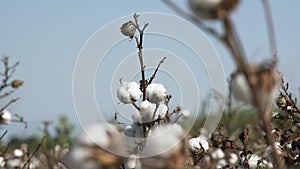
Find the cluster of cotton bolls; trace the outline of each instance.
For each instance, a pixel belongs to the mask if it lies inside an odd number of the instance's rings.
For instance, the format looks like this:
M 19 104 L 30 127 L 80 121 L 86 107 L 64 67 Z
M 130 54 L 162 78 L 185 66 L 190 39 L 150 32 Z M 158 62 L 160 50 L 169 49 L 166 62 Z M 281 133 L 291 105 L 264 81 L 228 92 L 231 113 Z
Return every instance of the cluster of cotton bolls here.
M 18 148 L 15 149 L 11 152 L 13 153 L 6 153 L 1 156 L 0 157 L 0 168 L 22 168 L 27 161 L 29 157 L 26 153 L 27 145 L 23 144 L 20 149 Z M 40 161 L 36 158 L 34 157 L 30 159 L 30 163 L 28 163 L 29 167 L 33 169 L 35 169 L 39 168 Z
M 37 169 L 39 169 L 45 167 L 45 162 L 46 164 L 48 160 L 52 160 L 57 159 L 56 163 L 53 160 L 53 164 L 50 168 L 57 169 L 66 169 L 63 164 L 58 162 L 68 151 L 68 149 L 64 148 L 63 149 L 60 145 L 56 145 L 54 149 L 47 149 L 47 153 L 52 154 L 51 159 L 45 154 L 41 152 L 37 155 L 30 151 L 27 144 L 23 143 L 24 144 L 21 144 L 20 148 L 16 148 L 12 151 L 2 152 L 4 153 L 0 155 L 0 169 L 24 168 Z

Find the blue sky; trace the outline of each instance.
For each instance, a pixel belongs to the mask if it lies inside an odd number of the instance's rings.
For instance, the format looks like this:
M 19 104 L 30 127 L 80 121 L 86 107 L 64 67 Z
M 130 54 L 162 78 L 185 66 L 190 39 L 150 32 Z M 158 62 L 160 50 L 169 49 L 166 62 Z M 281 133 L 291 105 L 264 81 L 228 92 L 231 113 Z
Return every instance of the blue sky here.
M 25 130 L 20 124 L 12 124 L 3 128 L 8 128 L 10 135 L 15 134 L 29 135 L 41 131 L 41 120 L 47 120 L 54 121 L 58 118 L 59 114 L 67 114 L 72 122 L 78 125 L 72 98 L 72 79 L 73 71 L 77 57 L 81 49 L 90 36 L 102 26 L 115 19 L 135 13 L 150 12 L 162 12 L 177 15 L 158 0 L 141 2 L 137 0 L 129 1 L 114 0 L 98 1 L 94 0 L 88 1 L 44 1 L 30 0 L 26 1 L 0 1 L 0 53 L 11 56 L 12 60 L 21 62 L 14 77 L 23 79 L 26 84 L 14 95 L 22 98 L 8 109 L 22 115 L 29 121 L 29 128 Z M 300 59 L 300 48 L 298 47 L 300 36 L 299 32 L 300 28 L 298 8 L 300 4 L 299 0 L 292 0 L 285 2 L 276 0 L 271 2 L 277 40 L 279 60 L 279 66 L 285 77 L 285 79 L 291 83 L 291 90 L 297 94 L 300 81 L 298 74 Z M 249 1 L 243 0 L 238 9 L 233 15 L 239 33 L 245 48 L 249 61 L 256 62 L 266 59 L 266 56 L 270 56 L 266 29 L 261 0 Z M 227 52 L 219 42 L 212 38 L 213 43 L 218 51 L 224 67 L 225 73 L 228 76 L 234 69 L 233 63 Z M 185 1 L 180 1 L 180 4 L 185 6 Z

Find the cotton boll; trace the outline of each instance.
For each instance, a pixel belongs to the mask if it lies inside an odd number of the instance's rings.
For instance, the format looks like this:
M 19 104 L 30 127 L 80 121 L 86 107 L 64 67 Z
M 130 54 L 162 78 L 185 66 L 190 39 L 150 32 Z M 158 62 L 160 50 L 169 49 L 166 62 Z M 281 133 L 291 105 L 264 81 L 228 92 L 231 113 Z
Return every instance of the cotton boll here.
M 199 136 L 200 137 L 193 138 L 189 140 L 189 144 L 190 148 L 193 152 L 199 152 L 199 150 L 202 150 L 202 147 L 204 151 L 207 151 L 209 149 L 209 145 L 205 137 Z
M 142 122 L 145 123 L 150 122 L 154 120 L 153 116 L 154 110 L 155 112 L 156 105 L 153 104 L 148 101 L 143 101 L 142 103 L 141 101 L 140 110 L 140 115 L 142 119 Z
M 153 84 L 148 85 L 146 91 L 147 98 L 148 98 L 151 103 L 153 103 L 157 104 L 165 100 L 167 95 L 166 92 L 167 94 L 167 92 L 165 88 L 162 84 L 155 83 L 151 83 Z
M 109 138 L 110 139 L 107 135 L 107 131 L 108 132 L 112 129 L 108 128 L 111 127 L 116 130 L 117 129 L 112 126 L 105 126 L 105 124 L 93 124 L 86 129 L 86 132 L 83 132 L 79 134 L 76 140 L 77 143 L 83 145 L 89 145 L 98 144 L 99 146 L 103 146 L 105 147 L 109 145 L 110 142 Z
M 132 39 L 134 35 L 136 30 L 136 27 L 134 23 L 135 22 L 129 21 L 125 23 L 120 27 L 122 28 L 120 28 L 123 35 L 127 36 L 131 39 Z
M 216 167 L 217 169 L 221 169 L 227 165 L 228 165 L 225 159 L 221 159 L 217 162 Z
M 235 153 L 230 153 L 229 155 L 228 162 L 232 165 L 236 165 L 239 161 L 238 155 Z
M 7 110 L 6 109 L 1 112 L 0 113 L 0 124 L 9 124 L 10 123 L 12 118 L 11 113 Z
M 185 141 L 183 140 L 184 134 L 182 128 L 179 128 L 178 125 L 173 125 L 167 124 L 169 125 L 159 126 L 154 128 L 151 135 L 148 139 L 148 144 L 142 152 L 141 155 L 144 157 L 150 157 L 142 159 L 143 168 L 152 168 L 155 163 L 155 168 L 159 169 L 174 168 L 185 168 L 185 152 L 184 145 Z
M 5 165 L 5 160 L 1 155 L 0 157 L 0 167 L 4 167 Z
M 223 1 L 221 0 L 189 0 L 189 5 L 193 13 L 200 18 L 207 18 L 207 19 L 211 18 L 215 18 L 216 16 L 216 12 L 211 12 Z
M 236 99 L 240 101 L 244 101 L 248 103 L 252 103 L 252 96 L 250 87 L 244 74 L 240 73 L 234 75 L 232 80 L 231 89 L 233 95 Z
M 136 155 L 132 155 L 127 159 L 125 160 L 124 165 L 125 169 L 140 169 L 142 168 L 140 158 Z
M 168 107 L 164 104 L 160 104 L 158 108 L 157 113 L 160 118 L 164 118 L 168 110 Z
M 166 125 L 162 126 L 159 126 L 153 129 L 152 132 L 151 136 L 147 139 L 149 144 L 145 149 L 142 154 L 145 156 L 148 156 L 157 155 L 165 157 L 170 156 L 173 152 L 178 150 L 181 146 L 181 139 L 182 141 L 184 135 L 183 131 L 181 127 L 177 127 L 180 125 Z
M 219 148 L 217 149 L 212 152 L 211 153 L 212 158 L 215 159 L 220 159 L 225 157 L 225 155 L 223 151 Z
M 261 157 L 255 154 L 252 154 L 249 160 L 248 159 L 248 163 L 251 169 L 252 168 L 256 168 L 258 164 L 258 163 L 261 159 Z
M 108 124 L 100 123 L 98 124 L 94 124 L 86 128 L 86 130 L 79 134 L 76 138 L 75 142 L 72 146 L 69 152 L 64 156 L 63 161 L 66 166 L 73 169 L 83 169 L 81 168 L 90 169 L 98 169 L 107 168 L 107 166 L 119 166 L 120 160 L 119 155 L 124 154 L 123 146 L 123 139 L 115 126 Z
M 145 123 L 151 122 L 158 119 L 159 117 L 161 118 L 165 117 L 166 114 L 168 110 L 168 107 L 164 104 L 162 103 L 158 105 L 151 103 L 148 101 L 142 101 L 140 107 L 140 115 L 142 119 L 142 122 Z
M 15 149 L 13 153 L 15 157 L 22 157 L 23 155 L 23 151 L 19 149 Z
M 123 82 L 121 86 L 121 87 L 118 88 L 117 92 L 117 96 L 121 103 L 128 104 L 133 102 L 139 100 L 142 95 L 142 92 L 140 90 L 140 86 L 135 82 Z
M 64 157 L 63 162 L 65 163 L 66 167 L 74 169 L 80 169 L 84 168 L 89 169 L 97 169 L 98 165 L 97 165 L 96 161 L 93 161 L 87 160 L 90 155 L 87 147 L 77 146 L 73 146 L 70 150 L 68 154 Z
M 200 146 L 198 138 L 193 138 L 189 140 L 189 145 L 190 149 L 194 152 L 197 152 L 199 148 L 200 150 L 201 146 Z
M 132 82 L 128 83 L 128 91 L 130 95 L 131 99 L 135 101 L 140 99 L 142 95 L 142 93 L 140 89 L 140 86 L 135 82 Z
M 230 12 L 236 5 L 238 2 L 238 0 L 189 0 L 189 5 L 193 13 L 198 17 L 204 19 L 215 19 L 219 17 L 221 17 L 226 13 Z
M 181 113 L 183 116 L 183 117 L 187 117 L 186 118 L 190 116 L 190 112 L 187 110 L 182 110 Z
M 140 123 L 142 123 L 142 119 L 140 113 L 138 112 L 134 112 L 131 116 L 131 117 L 133 121 L 133 122 L 138 123 L 142 124 Z

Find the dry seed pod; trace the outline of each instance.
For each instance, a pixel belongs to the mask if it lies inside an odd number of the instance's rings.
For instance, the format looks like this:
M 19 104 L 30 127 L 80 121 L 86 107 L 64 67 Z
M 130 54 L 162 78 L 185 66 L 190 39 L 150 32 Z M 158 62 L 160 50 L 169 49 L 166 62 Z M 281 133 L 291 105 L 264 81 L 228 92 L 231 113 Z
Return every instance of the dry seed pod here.
M 239 1 L 240 0 L 189 0 L 189 5 L 193 13 L 198 17 L 204 19 L 212 19 L 223 18 L 231 12 L 237 5 Z
M 14 88 L 18 88 L 23 85 L 24 81 L 20 80 L 13 80 L 11 84 L 12 87 Z
M 275 69 L 274 66 L 270 65 L 262 64 L 258 64 L 260 65 L 249 65 L 248 68 L 248 81 L 245 75 L 241 72 L 237 71 L 237 72 L 233 74 L 232 79 L 231 89 L 234 97 L 238 100 L 245 101 L 249 103 L 253 104 L 253 94 L 250 87 L 249 83 L 253 86 L 256 92 L 256 97 L 257 101 L 261 106 L 265 106 L 269 105 L 270 101 L 274 100 L 275 98 L 275 93 L 280 87 L 280 85 L 282 81 L 282 74 Z

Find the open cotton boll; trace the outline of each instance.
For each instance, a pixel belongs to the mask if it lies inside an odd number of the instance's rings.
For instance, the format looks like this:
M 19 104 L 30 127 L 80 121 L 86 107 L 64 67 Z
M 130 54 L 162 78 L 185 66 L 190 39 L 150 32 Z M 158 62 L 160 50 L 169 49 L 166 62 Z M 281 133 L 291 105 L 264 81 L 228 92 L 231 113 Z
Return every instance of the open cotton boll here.
M 66 166 L 73 169 L 83 169 L 81 168 L 90 169 L 103 169 L 109 166 L 120 166 L 120 157 L 114 153 L 121 154 L 125 154 L 123 149 L 124 145 L 122 136 L 119 133 L 114 125 L 101 123 L 98 124 L 94 124 L 88 127 L 81 133 L 76 137 L 75 142 L 68 153 L 64 156 L 63 161 Z
M 151 83 L 153 84 L 148 85 L 146 91 L 146 95 L 148 99 L 151 103 L 155 103 L 156 104 L 161 102 L 165 100 L 167 95 L 166 93 L 167 93 L 166 89 L 165 89 L 164 85 L 156 83 Z
M 186 168 L 185 163 L 185 151 L 184 147 L 185 141 L 182 140 L 184 136 L 183 129 L 176 124 L 173 125 L 169 124 L 168 125 L 160 126 L 154 128 L 150 136 L 147 140 L 148 144 L 142 152 L 140 156 L 147 157 L 142 159 L 143 168 L 153 168 L 154 165 L 156 169 L 176 168 L 177 169 Z
M 255 154 L 254 155 L 253 153 L 248 161 L 249 167 L 252 168 L 257 168 L 258 163 L 261 159 L 261 157 Z
M 129 158 L 125 160 L 124 165 L 125 169 L 141 169 L 142 167 L 140 159 L 137 155 L 130 155 L 130 156 Z
M 12 118 L 11 113 L 7 110 L 6 109 L 1 112 L 0 113 L 0 124 L 9 124 L 10 123 Z
M 142 101 L 140 107 L 140 115 L 143 123 L 147 123 L 158 119 L 159 117 L 162 118 L 165 116 L 168 110 L 168 107 L 164 104 L 163 103 L 158 105 L 158 108 L 156 104 L 151 103 L 148 101 Z
M 134 112 L 131 116 L 131 117 L 133 121 L 133 122 L 138 123 L 142 123 L 142 119 L 140 113 L 138 112 Z
M 117 96 L 120 102 L 127 104 L 132 103 L 132 101 L 136 101 L 140 99 L 142 95 L 142 93 L 140 89 L 140 86 L 135 82 L 123 82 L 121 86 L 117 89 Z
M 218 148 L 211 153 L 213 159 L 220 159 L 225 157 L 225 155 L 223 151 L 219 148 Z
M 13 153 L 15 157 L 22 157 L 23 155 L 23 151 L 19 149 L 15 149 Z
M 181 142 L 184 136 L 183 129 L 177 124 L 171 125 L 167 124 L 169 125 L 159 126 L 157 127 L 152 130 L 151 136 L 148 137 L 148 145 L 141 154 L 145 156 L 150 156 L 157 155 L 163 157 L 168 157 L 174 152 L 178 151 L 182 145 Z
M 189 140 L 189 145 L 190 149 L 194 152 L 199 152 L 199 149 L 201 152 L 202 147 L 204 151 L 207 151 L 209 149 L 209 145 L 205 137 L 199 136 L 200 137 L 193 138 Z
M 250 87 L 244 74 L 240 73 L 238 73 L 233 77 L 231 86 L 231 90 L 235 99 L 236 99 L 240 101 L 244 101 L 248 103 L 252 103 L 252 96 Z

